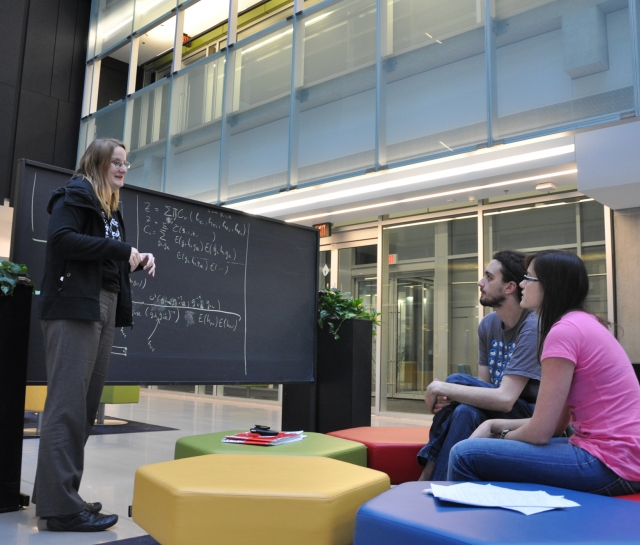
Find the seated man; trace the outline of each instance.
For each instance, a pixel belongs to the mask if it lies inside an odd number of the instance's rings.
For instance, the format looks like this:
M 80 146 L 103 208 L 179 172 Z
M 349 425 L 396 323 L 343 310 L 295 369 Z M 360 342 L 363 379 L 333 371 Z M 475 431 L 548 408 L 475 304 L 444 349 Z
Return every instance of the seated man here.
M 449 452 L 455 444 L 469 437 L 479 424 L 488 419 L 499 418 L 529 418 L 533 412 L 541 370 L 537 355 L 538 317 L 534 312 L 520 308 L 521 290 L 519 284 L 526 273 L 523 253 L 506 250 L 495 253 L 478 284 L 480 288 L 480 303 L 496 310 L 482 320 L 478 329 L 479 343 L 478 378 L 461 374 L 453 374 L 444 382 L 436 380 L 427 387 L 425 398 L 428 410 L 435 415 L 430 432 L 430 442 L 418 453 L 418 462 L 425 467 L 419 480 L 446 480 Z

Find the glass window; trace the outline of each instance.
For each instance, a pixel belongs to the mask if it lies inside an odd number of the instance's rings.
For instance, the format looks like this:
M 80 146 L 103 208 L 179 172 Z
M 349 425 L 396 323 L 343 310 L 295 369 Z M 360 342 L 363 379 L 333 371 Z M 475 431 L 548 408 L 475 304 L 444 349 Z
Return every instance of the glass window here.
M 103 1 L 93 3 L 95 8 L 94 14 L 95 28 L 95 46 L 92 57 L 112 48 L 132 34 L 134 9 L 134 0 L 101 0 Z
M 153 189 L 159 191 L 163 189 L 162 183 L 164 171 L 164 158 L 166 151 L 166 141 L 170 87 L 170 80 L 163 80 L 137 93 L 127 100 L 127 118 L 125 136 L 125 142 L 128 148 L 128 160 L 132 165 L 127 176 L 127 184 Z
M 217 202 L 219 196 L 220 144 L 225 54 L 219 53 L 180 71 L 173 79 L 171 106 L 170 134 L 167 157 L 167 191 L 178 195 L 209 202 Z
M 392 260 L 403 261 L 418 259 L 433 258 L 435 254 L 435 224 L 431 223 L 400 228 L 389 229 L 389 254 L 393 256 Z
M 125 101 L 119 101 L 91 115 L 87 121 L 87 130 L 85 144 L 85 148 L 81 150 L 82 154 L 94 139 L 99 138 L 115 138 L 120 140 L 124 139 L 125 110 Z
M 96 110 L 100 110 L 122 99 L 126 96 L 129 71 L 129 66 L 131 45 L 127 44 L 120 48 L 101 60 L 100 65 L 98 92 Z
M 233 74 L 233 82 L 228 82 L 227 121 L 230 135 L 228 185 L 221 200 L 225 201 L 286 186 L 289 155 L 289 101 L 291 82 L 293 28 L 291 22 L 273 27 L 269 33 L 262 33 L 240 43 L 230 51 L 227 62 L 234 68 L 227 73 Z
M 296 106 L 299 110 L 299 136 L 298 181 L 303 183 L 350 173 L 363 172 L 374 165 L 375 133 L 375 98 L 376 0 L 343 0 L 324 3 L 305 11 L 299 21 L 300 49 L 303 53 L 303 65 L 296 83 Z
M 518 207 L 485 213 L 485 247 L 489 255 L 498 250 L 519 248 L 528 250 L 543 249 L 559 246 L 575 246 L 577 240 L 576 225 L 576 205 L 540 205 L 535 206 Z
M 629 12 L 627 2 L 606 5 L 587 2 L 575 5 L 559 0 L 496 0 L 495 30 L 497 86 L 497 123 L 494 129 L 498 139 L 543 129 L 558 127 L 572 123 L 634 110 Z
M 319 264 L 319 273 L 318 277 L 319 281 L 319 290 L 326 289 L 330 289 L 331 258 L 331 251 L 320 251 Z
M 134 31 L 140 29 L 167 14 L 174 8 L 176 7 L 176 0 L 136 0 L 135 5 L 134 25 L 133 26 Z M 172 38 L 172 46 L 173 44 L 173 36 Z
M 484 2 L 469 0 L 446 2 L 431 0 L 395 0 L 387 2 L 386 52 L 383 52 L 383 77 L 386 88 L 386 138 L 388 163 L 434 154 L 448 153 L 454 150 L 485 142 L 487 138 L 486 72 L 484 34 Z

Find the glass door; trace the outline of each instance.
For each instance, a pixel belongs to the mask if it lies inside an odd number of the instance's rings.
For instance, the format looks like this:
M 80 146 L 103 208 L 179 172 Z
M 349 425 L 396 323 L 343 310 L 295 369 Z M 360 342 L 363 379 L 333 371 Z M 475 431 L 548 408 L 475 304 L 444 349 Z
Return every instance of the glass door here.
M 419 274 L 411 273 L 390 274 L 390 284 L 393 301 L 389 306 L 390 313 L 388 317 L 389 325 L 387 332 L 392 360 L 387 368 L 391 375 L 388 379 L 390 386 L 389 398 L 422 399 L 427 385 L 433 380 L 434 328 L 434 271 L 424 271 Z

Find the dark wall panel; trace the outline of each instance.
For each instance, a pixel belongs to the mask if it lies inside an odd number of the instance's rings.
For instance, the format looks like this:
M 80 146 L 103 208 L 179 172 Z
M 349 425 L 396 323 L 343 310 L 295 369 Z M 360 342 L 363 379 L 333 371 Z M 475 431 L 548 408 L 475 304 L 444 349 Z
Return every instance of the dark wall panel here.
M 13 145 L 13 132 L 8 128 L 13 126 L 14 107 L 15 97 L 15 87 L 0 82 L 0 125 L 3 129 L 0 132 L 0 173 L 4 175 L 3 178 L 10 179 L 12 167 Z M 4 195 L 0 194 L 0 202 L 8 194 Z
M 75 167 L 78 144 L 78 139 L 79 121 L 81 114 L 81 105 L 60 101 L 58 110 L 54 154 L 54 164 L 61 167 L 75 170 Z
M 65 101 L 69 101 L 69 95 L 75 36 L 75 32 L 77 5 L 77 0 L 60 0 L 59 12 L 54 53 L 50 96 Z
M 4 25 L 0 34 L 0 82 L 15 86 L 19 85 L 18 78 L 21 65 L 21 56 L 22 38 L 26 14 L 27 1 L 23 0 L 3 0 L 0 4 L 3 20 L 7 20 L 11 24 Z
M 75 165 L 86 63 L 86 52 L 90 18 L 91 0 L 0 0 L 0 11 L 3 17 L 3 32 L 0 36 L 0 137 L 0 199 L 9 197 L 15 184 L 16 161 L 21 157 L 72 169 Z
M 50 94 L 57 25 L 59 0 L 30 0 L 30 4 L 26 44 L 25 48 L 22 83 L 22 88 L 44 95 Z
M 75 104 L 82 105 L 84 83 L 86 67 L 87 46 L 89 30 L 91 2 L 88 0 L 78 0 L 77 4 L 75 32 L 69 95 L 68 101 Z
M 23 89 L 21 93 L 15 147 L 14 164 L 22 157 L 49 164 L 54 164 L 54 149 L 56 133 L 58 103 L 56 99 Z

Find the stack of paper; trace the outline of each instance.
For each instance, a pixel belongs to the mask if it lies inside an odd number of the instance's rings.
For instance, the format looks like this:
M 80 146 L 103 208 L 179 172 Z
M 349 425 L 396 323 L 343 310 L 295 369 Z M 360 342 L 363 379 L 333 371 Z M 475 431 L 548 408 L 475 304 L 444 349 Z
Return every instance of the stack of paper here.
M 232 443 L 254 445 L 275 446 L 302 440 L 307 436 L 303 435 L 303 431 L 297 431 L 295 432 L 280 432 L 276 435 L 262 435 L 258 433 L 248 432 L 244 432 L 229 436 L 225 436 L 221 441 L 225 443 Z
M 514 510 L 529 515 L 559 508 L 575 507 L 580 505 L 575 502 L 566 499 L 562 496 L 552 496 L 543 491 L 519 491 L 491 485 L 481 485 L 473 483 L 462 483 L 449 486 L 445 486 L 432 483 L 431 488 L 423 491 L 431 494 L 435 497 L 447 501 L 469 505 L 504 508 Z

